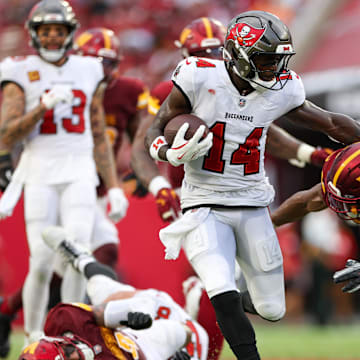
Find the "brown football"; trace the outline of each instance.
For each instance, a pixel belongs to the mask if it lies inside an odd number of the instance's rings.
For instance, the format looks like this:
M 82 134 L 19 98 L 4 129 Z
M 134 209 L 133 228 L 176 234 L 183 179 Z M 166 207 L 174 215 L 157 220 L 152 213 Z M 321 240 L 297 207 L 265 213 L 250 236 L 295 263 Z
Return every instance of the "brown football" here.
M 175 117 L 168 122 L 165 127 L 164 131 L 164 135 L 167 143 L 171 145 L 178 130 L 185 122 L 189 123 L 189 127 L 186 132 L 185 139 L 188 140 L 193 136 L 200 125 L 205 125 L 205 130 L 203 138 L 209 133 L 209 129 L 206 123 L 200 118 L 192 114 L 182 114 Z

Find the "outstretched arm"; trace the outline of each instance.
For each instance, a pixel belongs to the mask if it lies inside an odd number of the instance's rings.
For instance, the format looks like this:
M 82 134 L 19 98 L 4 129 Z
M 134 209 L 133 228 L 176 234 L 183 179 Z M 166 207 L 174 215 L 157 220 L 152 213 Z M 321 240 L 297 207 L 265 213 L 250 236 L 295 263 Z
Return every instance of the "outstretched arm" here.
M 300 125 L 305 126 L 313 130 L 319 131 L 323 132 L 332 138 L 344 144 L 350 144 L 357 141 L 360 141 L 360 125 L 352 118 L 346 115 L 337 113 L 329 112 L 319 107 L 307 100 L 301 105 L 301 106 L 291 111 L 285 115 L 285 118 L 295 122 Z
M 266 146 L 266 152 L 271 155 L 278 158 L 288 160 L 291 164 L 299 167 L 303 167 L 307 164 L 311 164 L 317 166 L 322 166 L 325 160 L 332 151 L 333 150 L 319 147 L 316 148 L 299 140 L 280 127 L 272 123 L 268 130 Z
M 278 158 L 287 160 L 288 159 L 297 159 L 297 152 L 299 145 L 300 147 L 301 142 L 290 134 L 280 127 L 272 123 L 268 130 L 267 136 L 266 147 L 266 152 L 273 156 Z
M 275 226 L 279 226 L 281 225 L 299 220 L 309 213 L 318 211 L 322 210 L 326 208 L 326 204 L 323 200 L 321 192 L 321 184 L 319 183 L 310 189 L 298 192 L 293 195 L 282 203 L 271 215 L 272 221 Z

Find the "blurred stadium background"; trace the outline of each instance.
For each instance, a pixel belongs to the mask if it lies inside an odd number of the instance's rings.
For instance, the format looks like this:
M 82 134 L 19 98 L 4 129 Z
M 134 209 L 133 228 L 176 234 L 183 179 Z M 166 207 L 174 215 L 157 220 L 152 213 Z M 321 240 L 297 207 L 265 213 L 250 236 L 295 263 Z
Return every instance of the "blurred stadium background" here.
M 251 9 L 265 10 L 277 14 L 291 29 L 297 54 L 289 65 L 302 77 L 309 99 L 328 110 L 345 113 L 360 120 L 360 48 L 357 43 L 360 33 L 360 0 L 105 0 L 69 0 L 81 24 L 79 31 L 101 26 L 114 30 L 122 45 L 124 60 L 120 66 L 120 74 L 142 78 L 150 88 L 169 77 L 181 56 L 174 43 L 184 26 L 199 16 L 215 17 L 225 24 L 238 13 Z M 268 326 L 263 322 L 256 323 L 260 351 L 266 359 L 360 359 L 360 346 L 357 340 L 360 335 L 360 294 L 345 295 L 331 281 L 332 273 L 344 265 L 346 258 L 359 258 L 360 229 L 342 222 L 333 214 L 326 210 L 296 223 L 281 227 L 278 232 L 284 256 L 287 293 L 287 316 L 281 323 Z M 163 251 L 157 235 L 159 229 L 165 225 L 158 217 L 153 198 L 149 195 L 142 199 L 130 197 L 131 204 L 128 215 L 118 226 L 121 241 L 118 271 L 123 280 L 141 288 L 155 287 L 168 291 L 179 303 L 183 303 L 180 283 L 189 274 L 183 254 L 178 262 L 164 262 Z M 0 295 L 9 295 L 21 285 L 27 271 L 28 252 L 25 237 L 22 202 L 17 207 L 13 217 L 0 222 Z M 35 0 L 0 0 L 0 60 L 8 56 L 29 54 L 28 37 L 23 25 Z M 285 162 L 268 157 L 266 161 L 267 171 L 278 192 L 273 208 L 296 191 L 310 187 L 320 180 L 320 169 L 310 166 L 300 169 Z M 279 119 L 278 124 L 308 143 L 337 149 L 339 145 L 321 134 L 301 129 Z M 129 146 L 126 142 L 118 159 L 122 175 L 129 171 Z M 19 330 L 14 336 L 16 345 L 8 359 L 15 359 L 21 343 L 22 318 L 20 314 L 16 322 Z M 230 353 L 225 351 L 224 359 L 231 358 Z

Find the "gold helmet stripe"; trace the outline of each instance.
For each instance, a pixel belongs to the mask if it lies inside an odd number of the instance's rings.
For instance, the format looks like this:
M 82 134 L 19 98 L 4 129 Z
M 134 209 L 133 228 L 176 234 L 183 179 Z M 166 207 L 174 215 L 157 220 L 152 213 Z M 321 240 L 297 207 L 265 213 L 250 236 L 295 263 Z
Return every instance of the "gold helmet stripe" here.
M 187 38 L 191 32 L 191 29 L 189 28 L 184 28 L 180 35 L 180 43 L 183 45 L 187 39 Z
M 92 34 L 88 32 L 84 32 L 77 38 L 76 43 L 78 47 L 81 47 L 90 40 L 93 36 Z
M 107 49 L 111 49 L 111 39 L 109 35 L 109 31 L 106 29 L 102 29 L 102 31 L 104 39 L 104 48 Z
M 205 31 L 206 31 L 207 38 L 213 38 L 213 33 L 210 21 L 209 20 L 207 17 L 203 17 L 202 20 L 205 27 Z
M 351 155 L 344 161 L 343 162 L 339 167 L 336 172 L 334 176 L 333 183 L 335 187 L 340 176 L 342 172 L 348 163 L 350 162 L 356 157 L 360 155 L 360 150 L 358 150 Z

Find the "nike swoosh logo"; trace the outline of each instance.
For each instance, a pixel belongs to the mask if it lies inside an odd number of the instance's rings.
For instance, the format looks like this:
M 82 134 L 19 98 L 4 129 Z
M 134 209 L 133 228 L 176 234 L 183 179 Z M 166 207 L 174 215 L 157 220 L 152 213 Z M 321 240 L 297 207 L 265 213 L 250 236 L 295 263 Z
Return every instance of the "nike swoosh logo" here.
M 187 58 L 186 60 L 186 64 L 189 65 L 191 64 L 191 60 L 190 62 Z

